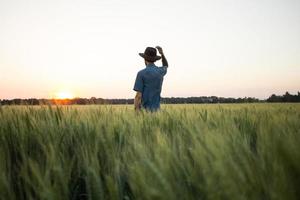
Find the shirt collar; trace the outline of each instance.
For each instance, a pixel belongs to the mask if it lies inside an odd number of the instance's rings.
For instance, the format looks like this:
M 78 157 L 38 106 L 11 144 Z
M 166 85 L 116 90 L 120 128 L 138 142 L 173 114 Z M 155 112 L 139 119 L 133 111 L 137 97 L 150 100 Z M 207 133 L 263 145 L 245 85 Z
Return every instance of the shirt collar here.
M 151 63 L 146 66 L 147 67 L 153 67 L 157 66 L 153 63 Z

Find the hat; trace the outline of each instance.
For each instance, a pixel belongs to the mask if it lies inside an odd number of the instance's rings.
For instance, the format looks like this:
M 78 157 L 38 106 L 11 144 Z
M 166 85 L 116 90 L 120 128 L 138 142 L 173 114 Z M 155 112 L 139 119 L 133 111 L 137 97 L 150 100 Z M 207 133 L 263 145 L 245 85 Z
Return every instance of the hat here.
M 151 47 L 147 47 L 144 52 L 145 53 L 139 53 L 139 55 L 145 59 L 147 61 L 154 62 L 162 58 L 160 57 L 162 56 L 157 56 L 157 50 L 155 48 Z

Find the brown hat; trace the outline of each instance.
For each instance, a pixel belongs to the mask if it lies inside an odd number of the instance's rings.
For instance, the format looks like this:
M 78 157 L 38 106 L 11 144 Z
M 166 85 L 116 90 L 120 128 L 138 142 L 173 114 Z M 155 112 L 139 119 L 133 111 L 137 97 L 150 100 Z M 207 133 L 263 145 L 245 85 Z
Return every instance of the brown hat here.
M 162 56 L 157 56 L 157 50 L 155 48 L 151 47 L 147 47 L 144 52 L 145 53 L 139 53 L 139 55 L 145 59 L 147 61 L 154 62 L 162 58 L 160 57 Z

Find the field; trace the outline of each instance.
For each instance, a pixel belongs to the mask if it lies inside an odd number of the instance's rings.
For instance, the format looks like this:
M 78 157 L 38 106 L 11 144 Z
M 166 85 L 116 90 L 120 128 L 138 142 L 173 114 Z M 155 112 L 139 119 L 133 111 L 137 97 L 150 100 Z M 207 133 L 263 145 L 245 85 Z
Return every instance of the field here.
M 245 199 L 286 199 L 291 200 L 300 198 L 300 104 L 238 104 L 232 105 L 164 105 L 159 113 L 135 113 L 131 106 L 69 106 L 53 107 L 0 106 L 0 199 L 10 200 L 35 199 L 51 200 L 70 199 L 218 199 L 226 200 Z

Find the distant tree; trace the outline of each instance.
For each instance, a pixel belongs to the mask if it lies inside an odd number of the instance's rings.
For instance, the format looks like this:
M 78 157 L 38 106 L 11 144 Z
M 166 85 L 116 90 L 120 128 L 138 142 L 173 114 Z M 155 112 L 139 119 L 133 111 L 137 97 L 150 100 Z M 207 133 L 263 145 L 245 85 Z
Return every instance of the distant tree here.
M 289 92 L 286 92 L 283 96 L 283 102 L 290 102 L 291 100 L 291 94 L 290 96 Z
M 96 104 L 97 102 L 97 98 L 95 97 L 91 97 L 89 103 L 92 104 Z
M 282 101 L 281 97 L 277 96 L 274 94 L 272 94 L 267 100 L 267 102 L 281 102 Z

